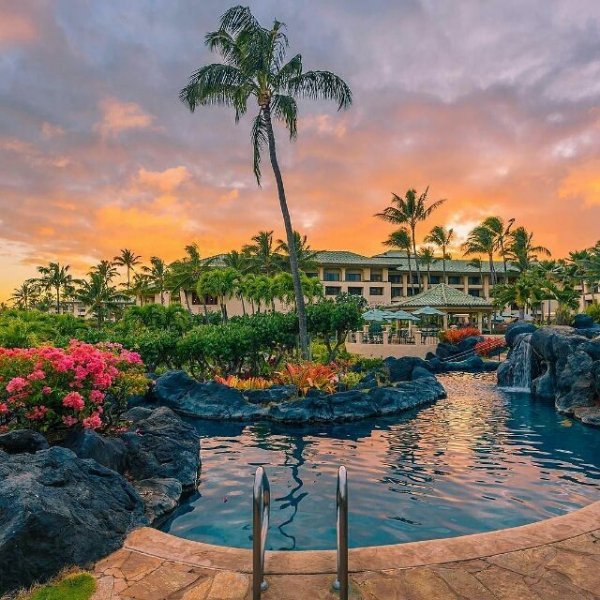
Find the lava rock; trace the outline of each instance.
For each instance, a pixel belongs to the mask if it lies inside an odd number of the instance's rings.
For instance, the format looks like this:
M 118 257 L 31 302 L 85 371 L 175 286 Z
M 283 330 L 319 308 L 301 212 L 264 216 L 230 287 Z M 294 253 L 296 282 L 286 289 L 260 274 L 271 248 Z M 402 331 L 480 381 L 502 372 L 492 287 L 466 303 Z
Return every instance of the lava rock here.
M 579 407 L 574 410 L 574 416 L 585 424 L 597 427 L 600 427 L 600 407 Z
M 458 346 L 445 342 L 441 342 L 437 345 L 435 353 L 438 358 L 444 360 L 448 359 L 458 354 L 459 350 Z
M 470 336 L 463 339 L 456 345 L 459 352 L 459 354 L 465 353 L 473 350 L 478 343 L 484 340 L 484 336 Z
M 585 329 L 594 327 L 594 321 L 591 316 L 584 313 L 576 314 L 573 320 L 573 327 L 576 329 Z
M 133 423 L 131 430 L 121 435 L 127 447 L 127 474 L 135 480 L 162 478 L 173 478 L 179 481 L 184 489 L 195 486 L 200 465 L 200 437 L 196 430 L 167 407 L 160 407 Z
M 10 455 L 0 451 L 0 566 L 0 594 L 50 578 L 67 565 L 87 566 L 120 547 L 127 533 L 135 527 L 147 523 L 141 498 L 134 489 L 122 476 L 92 460 L 78 458 L 70 449 L 54 447 L 31 454 L 18 454 Z
M 88 458 L 93 459 L 100 464 L 119 473 L 124 473 L 127 465 L 127 447 L 121 438 L 112 438 L 103 436 L 92 430 L 83 430 L 71 433 L 61 445 L 71 450 L 80 458 Z
M 397 358 L 389 357 L 384 360 L 384 364 L 389 374 L 389 378 L 390 382 L 410 381 L 412 378 L 412 372 L 415 367 L 420 367 L 425 369 L 429 369 L 427 362 L 421 358 L 417 357 L 405 357 Z
M 41 433 L 27 429 L 18 429 L 0 435 L 0 449 L 9 454 L 26 453 L 34 453 L 40 450 L 48 449 L 49 445 L 46 439 Z
M 538 329 L 535 325 L 531 323 L 527 323 L 523 321 L 518 321 L 509 325 L 508 326 L 505 335 L 506 344 L 509 348 L 513 348 L 517 339 L 517 337 L 523 334 L 534 333 Z
M 155 525 L 159 524 L 166 516 L 176 508 L 183 492 L 183 488 L 181 482 L 173 478 L 157 478 L 141 480 L 133 484 L 145 504 L 145 514 L 150 524 Z
M 298 396 L 298 390 L 296 386 L 290 385 L 282 385 L 278 386 L 273 386 L 266 389 L 248 390 L 243 393 L 244 398 L 249 402 L 253 404 L 269 404 L 275 402 L 279 402 L 286 401 Z
M 466 359 L 461 361 L 446 361 L 445 366 L 446 370 L 450 372 L 481 372 L 485 371 L 485 365 L 483 359 L 477 355 L 473 355 Z

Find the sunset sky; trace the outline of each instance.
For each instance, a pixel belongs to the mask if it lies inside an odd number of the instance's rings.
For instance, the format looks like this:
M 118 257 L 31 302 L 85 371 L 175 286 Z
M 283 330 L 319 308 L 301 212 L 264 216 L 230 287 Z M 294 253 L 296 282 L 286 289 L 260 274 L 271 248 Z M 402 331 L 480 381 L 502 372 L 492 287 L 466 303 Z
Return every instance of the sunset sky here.
M 291 54 L 301 51 L 306 69 L 318 68 L 336 71 L 354 90 L 352 109 L 338 114 L 332 104 L 302 101 L 298 140 L 292 144 L 278 128 L 280 158 L 295 227 L 308 235 L 313 248 L 346 249 L 373 254 L 392 228 L 372 216 L 389 204 L 391 194 L 429 185 L 431 198 L 449 199 L 421 230 L 423 235 L 436 223 L 453 227 L 462 235 L 490 213 L 513 218 L 535 232 L 536 241 L 549 247 L 556 257 L 593 244 L 600 238 L 600 2 L 596 0 L 399 1 L 297 0 L 260 0 L 249 5 L 265 26 L 275 17 L 287 23 Z M 53 260 L 69 263 L 78 272 L 128 246 L 146 258 L 155 254 L 171 261 L 181 255 L 184 245 L 196 240 L 205 256 L 238 247 L 259 229 L 273 229 L 282 238 L 281 218 L 272 177 L 265 160 L 263 188 L 257 187 L 252 171 L 249 118 L 235 124 L 231 110 L 205 107 L 192 115 L 178 100 L 178 92 L 194 68 L 220 60 L 203 46 L 204 33 L 217 28 L 219 17 L 231 4 L 214 0 L 0 0 L 0 301 L 38 265 Z

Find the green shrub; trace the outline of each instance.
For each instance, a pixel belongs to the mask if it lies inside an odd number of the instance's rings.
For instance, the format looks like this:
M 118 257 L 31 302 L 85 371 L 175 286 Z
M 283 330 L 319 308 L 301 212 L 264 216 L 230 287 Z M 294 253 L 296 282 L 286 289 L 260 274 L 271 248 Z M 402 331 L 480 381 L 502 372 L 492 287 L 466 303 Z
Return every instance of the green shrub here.
M 35 590 L 23 600 L 89 600 L 92 596 L 96 589 L 96 582 L 93 576 L 87 573 L 77 573 L 68 575 L 59 581 L 44 586 Z
M 594 302 L 594 303 L 587 307 L 585 311 L 586 313 L 587 314 L 593 318 L 594 322 L 599 323 L 600 323 L 600 304 L 596 302 Z

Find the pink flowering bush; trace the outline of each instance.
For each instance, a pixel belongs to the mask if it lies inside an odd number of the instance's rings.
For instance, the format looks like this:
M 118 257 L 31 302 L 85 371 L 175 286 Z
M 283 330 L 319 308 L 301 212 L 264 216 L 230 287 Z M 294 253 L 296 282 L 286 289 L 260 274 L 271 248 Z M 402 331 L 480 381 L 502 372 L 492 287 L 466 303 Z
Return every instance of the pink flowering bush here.
M 51 437 L 59 438 L 72 428 L 104 429 L 116 423 L 127 404 L 127 398 L 135 394 L 142 394 L 147 390 L 149 381 L 144 373 L 145 369 L 139 354 L 126 350 L 120 344 L 104 343 L 93 345 L 73 340 L 66 349 L 47 346 L 24 349 L 0 348 L 0 431 L 18 428 L 30 428 L 45 432 Z

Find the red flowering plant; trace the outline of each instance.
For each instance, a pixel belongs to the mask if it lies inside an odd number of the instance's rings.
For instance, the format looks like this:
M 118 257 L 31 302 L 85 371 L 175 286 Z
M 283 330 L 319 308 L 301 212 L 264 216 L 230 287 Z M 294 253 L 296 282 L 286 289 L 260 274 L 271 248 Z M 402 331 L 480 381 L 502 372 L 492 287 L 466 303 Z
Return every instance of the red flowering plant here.
M 468 337 L 477 337 L 481 336 L 481 332 L 477 328 L 473 327 L 464 327 L 459 329 L 452 329 L 441 331 L 439 335 L 440 341 L 455 345 L 459 343 Z
M 149 381 L 139 354 L 127 350 L 118 344 L 106 343 L 93 345 L 73 340 L 66 349 L 47 346 L 23 349 L 0 348 L 0 431 L 19 428 L 29 428 L 45 432 L 50 437 L 59 438 L 72 428 L 104 429 L 116 423 L 127 404 L 127 398 L 132 395 L 144 393 L 148 387 Z

